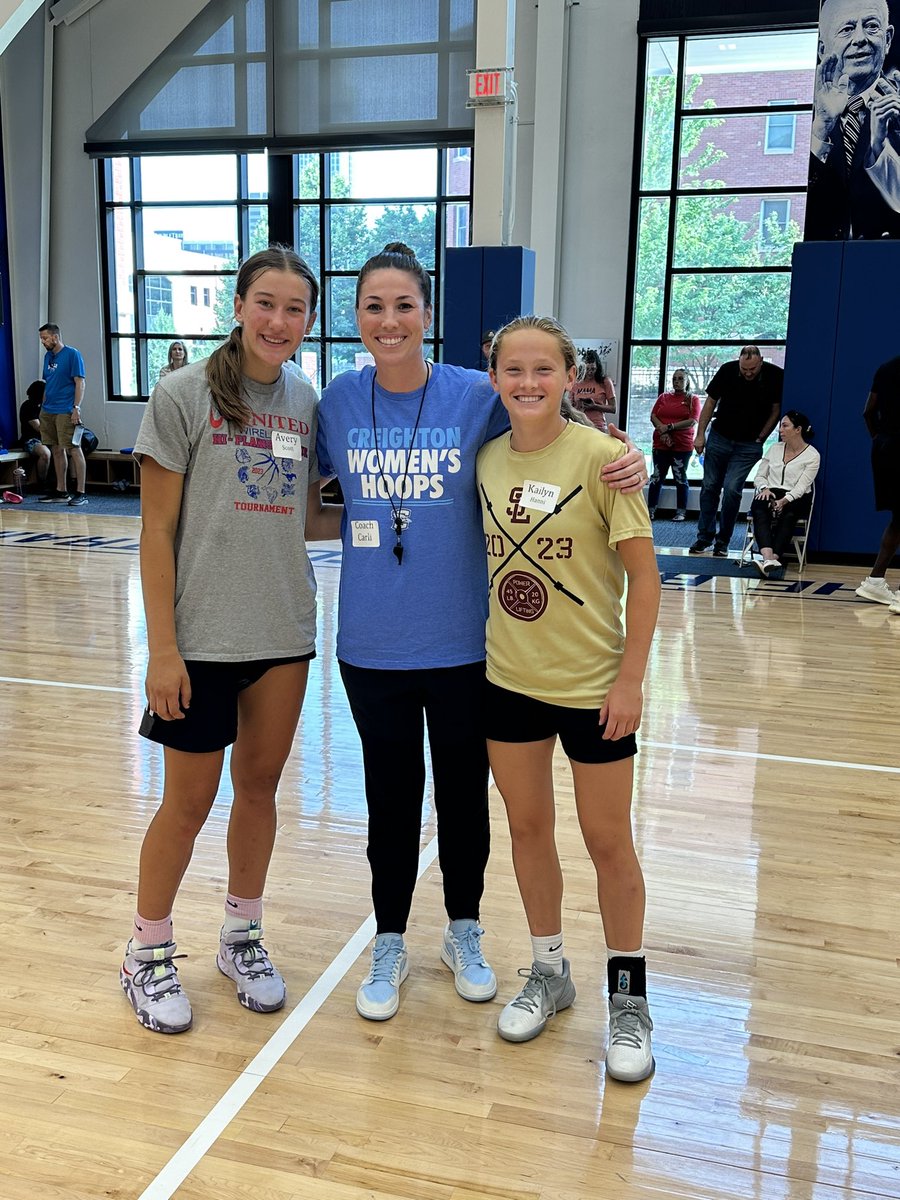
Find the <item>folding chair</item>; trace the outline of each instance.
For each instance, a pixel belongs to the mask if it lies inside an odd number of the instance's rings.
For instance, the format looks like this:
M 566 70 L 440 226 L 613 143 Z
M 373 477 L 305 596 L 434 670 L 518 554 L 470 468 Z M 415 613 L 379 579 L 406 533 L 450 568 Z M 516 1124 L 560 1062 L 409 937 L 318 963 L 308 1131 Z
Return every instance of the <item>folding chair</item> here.
M 805 517 L 799 518 L 792 539 L 792 547 L 798 561 L 798 573 L 802 572 L 806 559 L 808 537 L 815 500 L 815 482 L 811 488 L 809 509 Z M 748 563 L 752 563 L 754 546 L 756 545 L 751 512 L 748 516 L 744 542 L 739 562 L 743 566 Z

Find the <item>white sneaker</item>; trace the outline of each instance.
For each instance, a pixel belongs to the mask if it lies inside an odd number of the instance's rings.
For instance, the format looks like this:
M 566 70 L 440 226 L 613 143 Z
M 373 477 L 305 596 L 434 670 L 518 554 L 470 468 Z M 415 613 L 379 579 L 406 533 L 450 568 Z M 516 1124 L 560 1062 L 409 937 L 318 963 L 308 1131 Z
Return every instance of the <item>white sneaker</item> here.
M 190 1003 L 180 984 L 173 958 L 186 956 L 176 954 L 176 944 L 172 942 L 133 950 L 129 939 L 120 973 L 120 984 L 141 1025 L 152 1031 L 167 1034 L 175 1034 L 191 1029 L 192 1012 Z
M 358 1014 L 369 1020 L 381 1021 L 392 1018 L 399 1009 L 399 988 L 408 976 L 408 956 L 403 937 L 399 934 L 385 933 L 376 936 L 372 950 L 372 960 L 369 973 L 358 989 L 356 1003 Z
M 221 931 L 219 949 L 216 960 L 219 971 L 234 981 L 237 987 L 237 998 L 244 1007 L 255 1012 L 271 1012 L 279 1010 L 285 1003 L 286 991 L 283 978 L 271 962 L 262 941 L 263 931 L 257 922 L 251 922 L 249 928 L 230 932 Z
M 888 612 L 896 615 L 900 615 L 900 595 L 894 602 L 893 602 L 889 608 Z
M 474 919 L 462 919 L 450 923 L 445 927 L 440 955 L 442 960 L 454 973 L 456 991 L 462 998 L 474 1002 L 490 1001 L 496 994 L 497 984 L 495 973 L 485 960 L 481 950 L 481 938 L 484 932 Z
M 856 595 L 863 599 L 890 606 L 896 603 L 900 603 L 900 592 L 892 591 L 885 578 L 866 577 L 856 590 Z
M 575 1001 L 576 991 L 571 979 L 569 959 L 563 958 L 563 975 L 556 975 L 550 967 L 534 962 L 531 968 L 519 969 L 519 975 L 526 978 L 526 983 L 517 996 L 503 1008 L 498 1020 L 498 1031 L 501 1037 L 510 1042 L 524 1042 L 536 1037 L 543 1031 L 548 1020 L 558 1012 L 570 1006 Z
M 648 1077 L 655 1069 L 650 1036 L 653 1027 L 646 998 L 615 993 L 609 1000 L 609 1042 L 606 1059 L 606 1070 L 611 1077 L 624 1082 L 638 1082 Z

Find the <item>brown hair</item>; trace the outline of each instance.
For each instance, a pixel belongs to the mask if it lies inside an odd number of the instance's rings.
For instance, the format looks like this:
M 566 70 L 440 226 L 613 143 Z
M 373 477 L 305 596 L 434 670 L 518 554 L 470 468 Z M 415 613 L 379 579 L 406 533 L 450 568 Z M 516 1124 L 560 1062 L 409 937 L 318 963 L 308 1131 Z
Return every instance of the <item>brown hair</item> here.
M 206 375 L 213 403 L 220 415 L 228 421 L 230 426 L 241 428 L 248 423 L 252 412 L 243 394 L 243 363 L 242 328 L 238 325 L 232 330 L 228 340 L 216 349 L 207 360 Z M 270 269 L 293 273 L 307 282 L 310 292 L 311 313 L 316 310 L 319 292 L 318 281 L 307 263 L 290 248 L 282 245 L 272 245 L 247 259 L 240 267 L 235 284 L 235 295 L 245 298 L 249 289 L 259 276 Z
M 549 334 L 556 341 L 567 371 L 577 366 L 577 354 L 573 341 L 563 326 L 553 318 L 528 315 L 515 318 L 504 326 L 494 335 L 489 362 L 492 371 L 496 372 L 497 359 L 503 342 L 508 335 L 523 330 L 535 330 Z M 572 406 L 566 390 L 561 401 L 561 414 L 566 420 L 590 426 L 590 421 Z
M 402 242 L 389 242 L 380 253 L 369 258 L 360 271 L 357 279 L 355 307 L 359 307 L 361 288 L 367 276 L 374 271 L 382 269 L 393 269 L 406 272 L 415 277 L 423 298 L 425 307 L 430 308 L 432 304 L 432 292 L 431 277 L 419 261 L 411 248 Z

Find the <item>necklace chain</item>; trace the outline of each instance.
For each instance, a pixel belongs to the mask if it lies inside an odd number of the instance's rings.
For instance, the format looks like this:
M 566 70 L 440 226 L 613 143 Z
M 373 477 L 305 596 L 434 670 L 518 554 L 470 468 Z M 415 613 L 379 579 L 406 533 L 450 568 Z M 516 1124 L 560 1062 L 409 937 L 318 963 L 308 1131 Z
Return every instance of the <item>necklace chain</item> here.
M 392 510 L 392 524 L 396 539 L 392 552 L 397 559 L 398 565 L 402 565 L 403 551 L 402 539 L 403 525 L 401 508 L 396 507 L 384 474 L 382 452 L 378 445 L 375 402 L 376 367 L 373 371 L 371 389 L 371 413 L 373 436 L 373 445 L 376 452 L 379 473 Z M 426 378 L 421 394 L 410 446 L 407 447 L 404 472 L 399 494 L 399 501 L 402 506 L 409 470 L 410 450 L 414 448 L 427 390 L 432 374 L 432 364 L 426 360 Z

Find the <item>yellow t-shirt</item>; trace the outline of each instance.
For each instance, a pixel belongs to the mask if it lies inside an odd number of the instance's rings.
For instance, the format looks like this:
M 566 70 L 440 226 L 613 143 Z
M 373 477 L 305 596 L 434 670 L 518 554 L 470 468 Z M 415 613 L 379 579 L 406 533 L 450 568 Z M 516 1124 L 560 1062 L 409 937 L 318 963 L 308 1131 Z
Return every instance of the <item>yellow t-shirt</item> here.
M 600 708 L 618 672 L 624 641 L 621 613 L 625 578 L 623 565 L 614 548 L 619 541 L 653 535 L 643 494 L 623 495 L 600 481 L 601 467 L 626 453 L 624 444 L 591 428 L 571 422 L 549 446 L 534 452 L 514 452 L 507 433 L 486 444 L 478 454 L 477 473 L 490 580 L 490 601 L 487 628 L 487 676 L 495 685 L 554 704 L 580 708 Z

